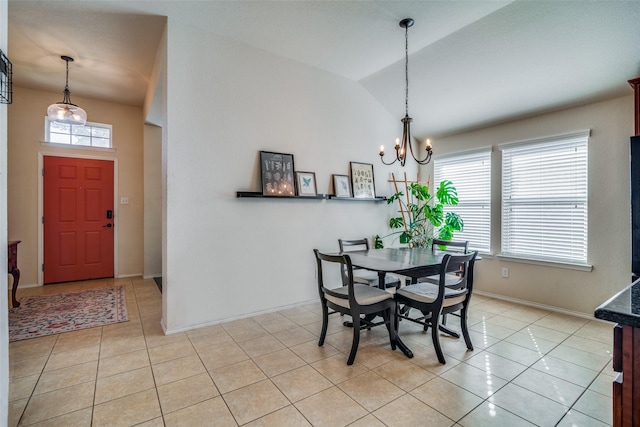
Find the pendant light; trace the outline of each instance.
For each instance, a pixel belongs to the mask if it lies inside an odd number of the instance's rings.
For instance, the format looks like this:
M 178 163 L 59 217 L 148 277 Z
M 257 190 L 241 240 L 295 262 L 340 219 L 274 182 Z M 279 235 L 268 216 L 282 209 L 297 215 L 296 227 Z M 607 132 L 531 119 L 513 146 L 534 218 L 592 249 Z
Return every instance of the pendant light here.
M 413 147 L 410 129 L 410 124 L 413 119 L 408 114 L 408 28 L 414 25 L 414 20 L 410 18 L 406 18 L 399 22 L 400 27 L 405 28 L 405 112 L 405 116 L 401 121 L 403 124 L 403 129 L 402 142 L 398 137 L 395 142 L 395 147 L 396 155 L 394 160 L 388 163 L 384 161 L 384 146 L 381 145 L 379 155 L 383 164 L 388 165 L 394 164 L 397 160 L 404 167 L 407 157 L 407 153 L 410 153 L 414 160 L 421 165 L 425 165 L 430 162 L 432 154 L 431 140 L 427 139 L 425 144 L 426 154 L 425 158 L 421 159 L 417 158 L 413 151 Z
M 84 110 L 70 101 L 70 93 L 68 84 L 69 68 L 69 62 L 73 62 L 75 60 L 68 56 L 61 56 L 61 59 L 66 62 L 66 81 L 63 101 L 50 105 L 47 110 L 48 118 L 51 122 L 55 122 L 64 124 L 79 125 L 85 125 L 88 116 Z

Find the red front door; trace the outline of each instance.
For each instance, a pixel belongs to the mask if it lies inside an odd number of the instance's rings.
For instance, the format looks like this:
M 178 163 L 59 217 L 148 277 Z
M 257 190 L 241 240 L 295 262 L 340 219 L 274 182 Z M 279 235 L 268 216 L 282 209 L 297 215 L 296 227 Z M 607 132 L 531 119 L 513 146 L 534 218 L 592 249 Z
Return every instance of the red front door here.
M 44 161 L 43 211 L 44 215 L 44 284 L 99 278 L 113 277 L 114 239 L 113 200 L 114 183 L 113 161 L 45 156 Z

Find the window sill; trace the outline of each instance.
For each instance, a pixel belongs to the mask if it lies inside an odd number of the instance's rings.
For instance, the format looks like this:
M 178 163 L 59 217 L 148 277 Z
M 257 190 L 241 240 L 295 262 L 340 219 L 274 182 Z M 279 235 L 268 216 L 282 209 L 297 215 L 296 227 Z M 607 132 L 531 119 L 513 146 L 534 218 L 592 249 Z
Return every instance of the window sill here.
M 51 147 L 69 149 L 78 149 L 94 151 L 107 152 L 116 152 L 116 148 L 110 148 L 96 147 L 80 145 L 76 145 L 56 143 L 44 141 L 41 141 L 40 144 L 45 147 Z
M 498 254 L 497 258 L 502 260 L 521 263 L 545 266 L 568 269 L 580 271 L 591 272 L 593 269 L 593 265 L 587 264 L 582 264 L 566 262 L 550 261 L 520 257 L 508 255 Z

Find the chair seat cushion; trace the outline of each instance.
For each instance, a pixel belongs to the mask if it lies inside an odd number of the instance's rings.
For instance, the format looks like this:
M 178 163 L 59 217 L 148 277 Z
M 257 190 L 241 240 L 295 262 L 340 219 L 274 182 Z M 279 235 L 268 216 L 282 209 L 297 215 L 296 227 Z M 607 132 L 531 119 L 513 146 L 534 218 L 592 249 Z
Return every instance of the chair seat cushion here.
M 354 283 L 354 292 L 356 300 L 359 305 L 371 305 L 387 299 L 393 299 L 393 295 L 390 293 L 381 289 L 362 284 L 358 284 Z M 332 291 L 345 296 L 346 298 L 341 298 L 325 293 L 326 299 L 341 307 L 349 308 L 348 291 L 348 286 L 343 286 L 343 287 L 332 289 Z
M 363 269 L 353 269 L 354 282 L 360 283 L 367 284 L 371 286 L 377 286 L 379 277 L 377 272 L 375 271 Z M 395 286 L 401 281 L 398 277 L 392 274 L 385 274 L 385 287 L 391 286 Z
M 396 293 L 403 296 L 420 302 L 431 303 L 435 301 L 439 292 L 439 286 L 431 283 L 424 282 L 410 285 L 399 289 Z M 448 307 L 464 301 L 468 290 L 458 290 L 447 288 L 445 288 L 445 298 L 443 304 L 444 307 Z
M 458 284 L 462 278 L 453 273 L 447 273 L 445 276 L 445 286 L 450 286 Z M 439 283 L 440 277 L 439 275 L 432 275 L 434 276 L 429 276 L 418 279 L 418 282 L 425 282 L 432 283 L 437 285 Z

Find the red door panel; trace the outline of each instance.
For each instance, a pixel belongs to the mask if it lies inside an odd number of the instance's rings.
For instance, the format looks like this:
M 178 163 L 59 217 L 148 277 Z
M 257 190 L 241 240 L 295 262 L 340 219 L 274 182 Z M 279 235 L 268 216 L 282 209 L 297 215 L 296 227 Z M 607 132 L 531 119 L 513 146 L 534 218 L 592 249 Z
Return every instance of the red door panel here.
M 45 156 L 44 164 L 44 284 L 109 277 L 113 277 L 113 262 L 114 236 L 113 219 L 107 219 L 107 210 L 113 211 L 113 161 Z

